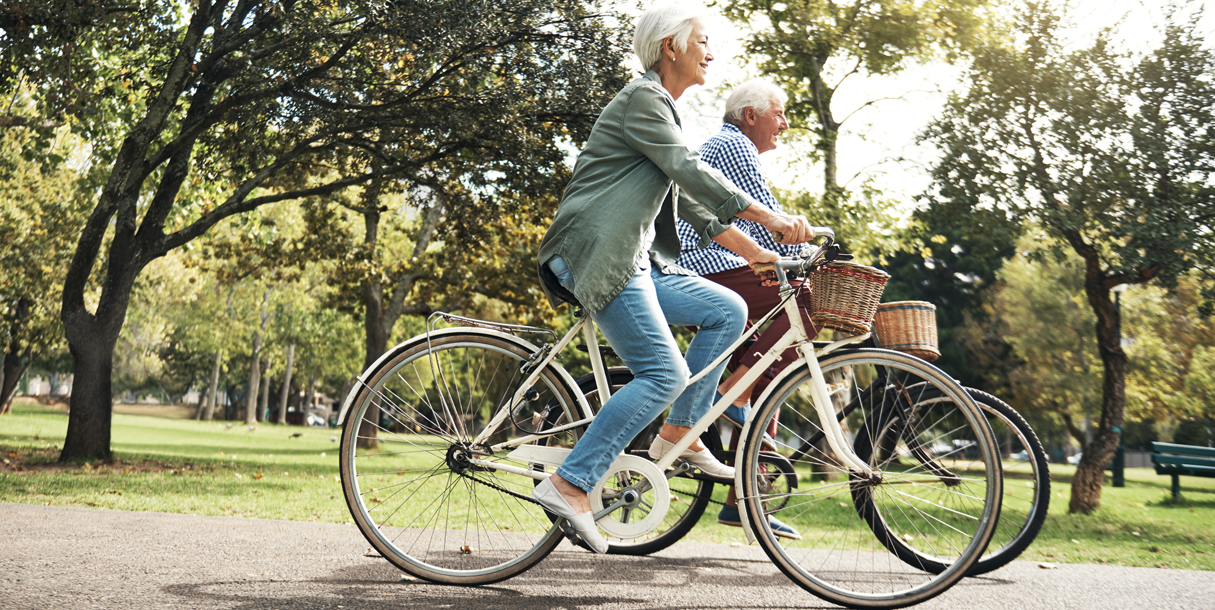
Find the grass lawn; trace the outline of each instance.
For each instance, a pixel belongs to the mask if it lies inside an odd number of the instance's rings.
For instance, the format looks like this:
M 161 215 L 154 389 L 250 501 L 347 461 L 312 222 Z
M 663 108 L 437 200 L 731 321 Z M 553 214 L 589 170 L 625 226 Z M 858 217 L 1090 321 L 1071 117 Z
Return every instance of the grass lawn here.
M 114 414 L 112 446 L 117 460 L 110 464 L 59 465 L 55 462 L 67 427 L 65 411 L 17 403 L 12 414 L 0 416 L 0 501 L 6 502 L 310 521 L 351 522 L 338 481 L 338 430 L 260 424 L 251 431 L 241 423 L 195 421 L 118 413 Z M 1103 489 L 1102 506 L 1094 515 L 1066 515 L 1073 466 L 1053 464 L 1052 504 L 1042 534 L 1020 559 L 1036 561 L 1215 570 L 1215 479 L 1182 477 L 1183 502 L 1172 504 L 1169 491 L 1170 477 L 1156 475 L 1151 469 L 1127 469 L 1127 487 Z M 716 524 L 717 507 L 712 505 L 687 539 L 705 542 L 743 543 L 742 530 Z M 724 499 L 725 489 L 718 485 L 717 500 Z

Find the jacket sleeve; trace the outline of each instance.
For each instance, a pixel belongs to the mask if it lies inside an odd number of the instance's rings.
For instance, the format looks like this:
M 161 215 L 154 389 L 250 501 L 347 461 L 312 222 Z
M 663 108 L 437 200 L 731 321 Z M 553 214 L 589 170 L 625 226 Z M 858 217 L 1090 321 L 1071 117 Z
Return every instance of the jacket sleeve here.
M 652 85 L 638 88 L 631 97 L 622 118 L 621 131 L 627 144 L 647 157 L 678 185 L 681 191 L 677 213 L 701 236 L 700 247 L 706 247 L 713 237 L 726 230 L 736 214 L 753 204 L 752 198 L 733 184 L 719 171 L 702 162 L 698 153 L 684 144 L 673 107 L 667 97 Z

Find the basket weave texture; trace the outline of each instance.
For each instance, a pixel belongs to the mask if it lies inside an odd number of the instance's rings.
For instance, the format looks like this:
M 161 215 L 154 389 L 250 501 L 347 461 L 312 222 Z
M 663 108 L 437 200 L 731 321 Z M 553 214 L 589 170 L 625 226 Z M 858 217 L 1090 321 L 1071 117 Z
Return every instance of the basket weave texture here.
M 880 269 L 843 261 L 836 261 L 816 268 L 811 274 L 810 308 L 811 320 L 819 329 L 824 327 L 855 334 L 869 333 L 885 285 L 890 275 Z
M 931 303 L 919 301 L 903 301 L 879 304 L 875 318 L 875 331 L 882 347 L 904 352 L 931 362 L 940 357 L 935 316 L 935 306 Z

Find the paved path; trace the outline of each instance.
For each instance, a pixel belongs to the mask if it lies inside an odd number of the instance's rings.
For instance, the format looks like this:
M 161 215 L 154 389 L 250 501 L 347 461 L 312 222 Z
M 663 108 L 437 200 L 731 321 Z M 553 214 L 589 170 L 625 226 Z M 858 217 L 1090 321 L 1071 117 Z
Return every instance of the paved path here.
M 344 525 L 0 504 L 0 610 L 42 609 L 213 608 L 230 609 L 420 609 L 443 608 L 509 610 L 663 608 L 832 608 L 790 583 L 756 547 L 683 543 L 649 558 L 594 556 L 564 543 L 549 558 L 518 578 L 482 588 L 443 587 L 408 578 L 382 559 L 364 557 L 368 546 L 353 525 Z M 1062 564 L 1049 571 L 1027 562 L 1016 562 L 985 577 L 968 579 L 917 609 L 1016 610 L 1057 609 L 1215 609 L 1215 573 L 1209 572 Z

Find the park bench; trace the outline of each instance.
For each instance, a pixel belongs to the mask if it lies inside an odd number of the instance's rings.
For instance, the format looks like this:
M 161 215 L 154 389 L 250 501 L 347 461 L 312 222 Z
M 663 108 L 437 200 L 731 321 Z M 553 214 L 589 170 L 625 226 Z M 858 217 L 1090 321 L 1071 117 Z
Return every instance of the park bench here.
M 1179 476 L 1183 475 L 1188 476 L 1215 478 L 1215 448 L 1204 447 L 1158 442 L 1151 442 L 1151 448 L 1152 452 L 1151 459 L 1157 474 L 1172 476 L 1172 496 L 1175 502 L 1180 500 L 1180 489 Z

